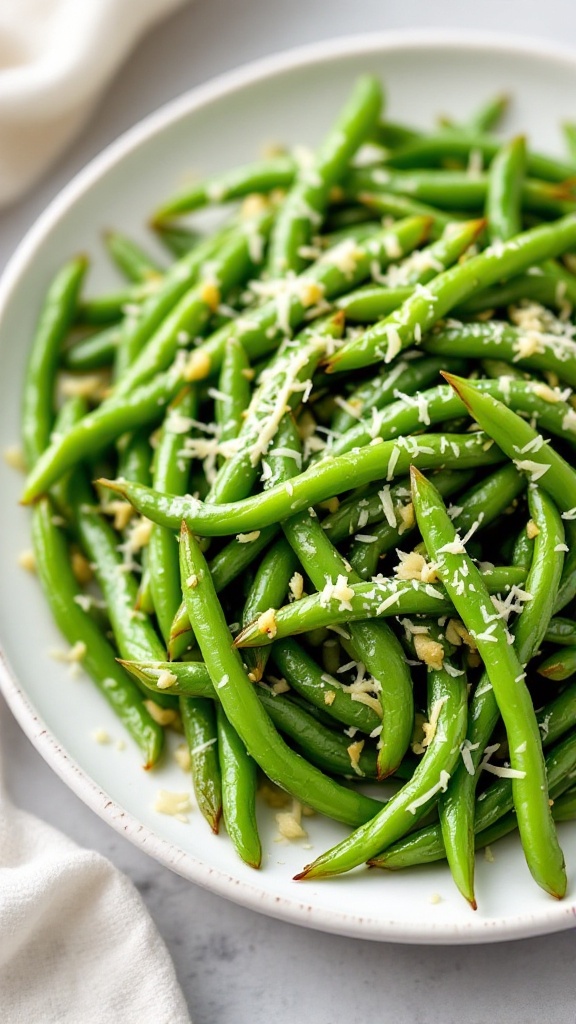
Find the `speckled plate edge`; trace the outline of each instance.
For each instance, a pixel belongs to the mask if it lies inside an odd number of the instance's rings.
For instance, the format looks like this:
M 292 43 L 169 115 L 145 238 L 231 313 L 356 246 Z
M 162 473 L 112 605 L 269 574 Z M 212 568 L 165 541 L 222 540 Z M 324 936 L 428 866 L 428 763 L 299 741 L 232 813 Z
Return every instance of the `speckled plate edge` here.
M 427 925 L 369 916 L 354 916 L 317 907 L 303 901 L 272 895 L 208 865 L 152 832 L 102 790 L 64 749 L 42 720 L 12 671 L 0 647 L 0 689 L 19 724 L 46 762 L 82 801 L 121 834 L 173 871 L 221 896 L 259 912 L 292 923 L 332 933 L 373 940 L 433 944 L 475 944 L 524 938 L 573 928 L 576 923 L 575 902 L 552 903 L 537 915 L 520 913 L 512 922 L 471 918 L 468 923 Z M 254 61 L 195 88 L 145 118 L 94 158 L 52 201 L 27 234 L 8 264 L 0 283 L 0 319 L 4 313 L 13 289 L 42 241 L 74 201 L 87 191 L 99 177 L 145 140 L 169 124 L 215 100 L 225 97 L 236 89 L 300 67 L 329 62 L 346 55 L 378 54 L 405 49 L 428 51 L 438 48 L 507 52 L 564 63 L 576 72 L 576 51 L 557 45 L 519 37 L 455 30 L 417 30 L 353 36 L 311 44 Z

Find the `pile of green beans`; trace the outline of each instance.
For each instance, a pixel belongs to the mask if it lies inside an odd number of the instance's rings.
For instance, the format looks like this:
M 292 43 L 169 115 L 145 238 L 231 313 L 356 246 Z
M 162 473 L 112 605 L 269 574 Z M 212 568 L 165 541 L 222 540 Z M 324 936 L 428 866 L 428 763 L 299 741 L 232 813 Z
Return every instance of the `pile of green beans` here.
M 84 294 L 85 257 L 73 259 L 52 280 L 40 314 L 25 381 L 22 433 L 37 574 L 57 623 L 152 768 L 162 758 L 167 729 L 184 732 L 197 804 L 214 834 L 224 824 L 239 857 L 256 869 L 263 859 L 256 812 L 263 776 L 292 799 L 291 836 L 302 836 L 302 806 L 349 825 L 352 833 L 297 874 L 298 879 L 329 877 L 367 864 L 390 870 L 446 858 L 458 889 L 475 909 L 474 851 L 516 829 L 535 882 L 557 899 L 566 893 L 566 869 L 555 825 L 576 815 L 576 472 L 572 466 L 576 435 L 575 249 L 576 201 L 573 127 L 568 127 L 565 161 L 531 151 L 524 137 L 501 139 L 495 133 L 508 101 L 496 96 L 463 123 L 427 133 L 386 121 L 381 84 L 364 75 L 317 149 L 289 151 L 215 174 L 162 201 L 152 215 L 151 253 L 118 230 L 105 235 L 106 252 L 124 281 L 108 295 Z M 211 235 L 198 230 L 194 211 L 211 204 L 233 209 Z M 92 567 L 93 580 L 75 577 L 79 559 Z

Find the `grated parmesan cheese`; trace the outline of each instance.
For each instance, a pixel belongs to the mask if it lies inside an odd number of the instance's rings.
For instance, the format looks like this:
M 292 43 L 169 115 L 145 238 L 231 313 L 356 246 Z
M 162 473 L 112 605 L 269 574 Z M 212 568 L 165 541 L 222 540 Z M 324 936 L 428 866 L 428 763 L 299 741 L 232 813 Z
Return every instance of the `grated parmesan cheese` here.
M 440 791 L 446 792 L 447 787 L 450 780 L 450 773 L 441 769 L 439 780 L 436 784 L 432 786 L 429 790 L 413 801 L 406 808 L 408 812 L 414 815 L 418 809 L 426 804 Z
M 260 536 L 260 530 L 256 530 L 245 534 L 241 533 L 236 535 L 236 539 L 240 544 L 244 544 L 251 543 L 257 540 Z

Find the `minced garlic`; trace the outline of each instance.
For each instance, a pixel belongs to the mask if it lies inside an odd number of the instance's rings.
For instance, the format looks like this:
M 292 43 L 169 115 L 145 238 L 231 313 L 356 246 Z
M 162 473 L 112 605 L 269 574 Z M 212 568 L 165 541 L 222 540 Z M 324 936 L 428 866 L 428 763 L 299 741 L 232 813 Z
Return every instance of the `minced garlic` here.
M 189 823 L 188 813 L 193 809 L 189 794 L 180 792 L 173 792 L 166 790 L 159 790 L 153 806 L 154 810 L 160 813 L 171 816 L 184 823 Z
M 526 533 L 527 537 L 531 540 L 540 534 L 540 530 L 536 523 L 530 518 L 526 526 Z
M 270 608 L 259 616 L 257 620 L 257 627 L 259 632 L 264 633 L 271 639 L 273 639 L 277 632 L 277 628 L 274 608 Z
M 27 471 L 23 452 L 20 446 L 14 445 L 5 448 L 3 452 L 4 459 L 7 465 L 16 470 L 23 472 Z
M 179 717 L 177 711 L 171 708 L 162 708 L 154 700 L 144 700 L 144 705 L 153 719 L 159 724 L 163 726 L 172 725 L 178 721 Z
M 34 573 L 37 567 L 34 553 L 31 549 L 27 549 L 20 552 L 17 560 L 19 566 L 29 572 Z
M 173 753 L 174 759 L 180 768 L 185 772 L 189 772 L 191 767 L 191 758 L 189 749 L 186 743 L 182 743 L 177 746 Z
M 444 650 L 441 643 L 424 634 L 415 634 L 413 638 L 414 645 L 417 657 L 429 667 L 439 671 L 442 668 L 444 656 Z

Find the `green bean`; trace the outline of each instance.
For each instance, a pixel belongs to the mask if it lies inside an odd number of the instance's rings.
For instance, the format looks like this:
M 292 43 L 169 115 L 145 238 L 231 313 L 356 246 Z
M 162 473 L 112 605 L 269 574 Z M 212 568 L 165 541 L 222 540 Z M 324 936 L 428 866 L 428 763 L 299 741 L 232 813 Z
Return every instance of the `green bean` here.
M 118 472 L 123 478 L 138 482 L 148 486 L 152 481 L 151 473 L 152 453 L 147 430 L 136 432 L 123 438 L 123 444 L 119 445 Z M 148 561 L 149 548 L 146 544 L 142 549 L 140 558 L 141 568 L 140 582 L 138 586 L 135 607 L 136 611 L 149 615 L 154 614 L 154 609 L 151 591 L 151 579 Z M 129 542 L 129 531 L 124 530 L 124 543 Z
M 526 299 L 548 307 L 559 309 L 562 313 L 576 302 L 576 284 L 574 276 L 549 259 L 537 268 L 530 268 L 526 274 L 519 274 L 503 284 L 498 284 L 480 291 L 454 308 L 454 316 L 469 316 L 510 305 Z M 339 304 L 346 312 L 347 318 L 362 323 L 371 323 L 391 313 L 411 297 L 414 290 L 411 286 L 386 287 L 381 285 L 367 285 L 341 300 Z
M 258 568 L 246 600 L 242 617 L 242 626 L 247 624 L 269 608 L 279 605 L 285 600 L 289 585 L 298 565 L 297 558 L 285 539 L 281 539 L 270 548 L 263 558 Z M 261 680 L 270 651 L 268 647 L 246 650 L 245 663 L 250 668 L 249 677 L 254 681 Z
M 216 714 L 213 701 L 205 698 L 181 696 L 179 700 L 179 707 L 190 757 L 193 785 L 196 798 L 200 811 L 214 833 L 218 834 L 223 805 L 223 782 L 221 775 L 218 752 L 219 732 L 217 732 Z
M 113 364 L 121 328 L 117 325 L 113 325 L 82 338 L 66 348 L 63 354 L 63 365 L 68 369 L 83 372 L 90 372 Z
M 163 731 L 152 718 L 143 704 L 138 689 L 116 662 L 114 651 L 78 600 L 82 595 L 71 568 L 69 553 L 64 534 L 55 521 L 54 508 L 49 499 L 43 499 L 34 507 L 32 519 L 32 536 L 38 577 L 56 623 L 69 643 L 84 645 L 83 664 L 145 756 L 145 767 L 151 767 L 159 758 L 163 743 Z M 31 466 L 40 456 L 48 442 L 53 422 L 54 383 L 59 348 L 74 313 L 79 289 L 86 267 L 85 259 L 78 258 L 64 267 L 51 284 L 41 312 L 28 365 L 24 390 L 23 433 L 26 459 Z
M 151 474 L 152 450 L 149 439 L 149 432 L 145 429 L 141 431 L 137 431 L 126 437 L 119 451 L 118 464 L 118 472 L 126 479 L 146 485 L 150 485 L 152 478 Z
M 426 284 L 439 273 L 456 263 L 484 229 L 486 221 L 482 220 L 475 220 L 462 223 L 450 224 L 440 238 L 422 250 L 418 251 L 402 263 L 391 268 L 385 277 L 387 286 L 386 297 L 390 300 L 386 312 L 391 311 L 403 302 L 409 293 L 403 292 L 403 287 L 411 288 L 417 284 Z M 373 286 L 368 285 L 346 296 L 336 304 L 354 319 L 356 310 L 360 307 L 363 319 L 372 311 L 370 301 L 374 293 Z M 382 314 L 382 292 L 378 297 L 380 307 L 377 311 L 377 316 Z
M 341 180 L 353 155 L 375 127 L 382 103 L 382 93 L 379 81 L 374 76 L 364 75 L 356 81 L 351 94 L 333 126 L 323 140 L 310 163 L 306 162 L 298 168 L 294 182 L 279 212 L 271 235 L 268 267 L 271 277 L 282 276 L 291 271 L 298 272 L 307 264 L 301 253 L 302 247 L 308 245 L 314 228 L 321 223 L 328 201 L 330 189 Z
M 499 359 L 516 366 L 530 370 L 551 371 L 572 386 L 576 386 L 576 353 L 573 341 L 553 334 L 539 333 L 535 344 L 527 338 L 526 331 L 501 321 L 492 321 L 484 323 L 471 323 L 448 326 L 440 326 L 423 341 L 422 348 L 428 353 L 437 357 L 446 356 L 457 356 L 482 359 L 486 357 Z
M 257 478 L 262 456 L 270 444 L 274 443 L 280 418 L 287 408 L 293 408 L 301 399 L 309 380 L 333 339 L 342 336 L 343 314 L 336 313 L 307 327 L 294 339 L 286 339 L 260 378 L 244 417 L 238 437 L 237 450 L 223 465 L 209 491 L 207 502 L 221 504 L 228 501 L 236 501 L 249 495 Z M 297 464 L 301 464 L 301 455 L 296 452 Z
M 150 278 L 146 283 L 132 284 L 127 284 L 117 291 L 106 292 L 95 296 L 84 298 L 78 305 L 76 323 L 86 326 L 103 327 L 117 324 L 129 313 L 133 316 L 138 314 L 143 303 L 156 295 L 163 285 L 160 277 Z
M 576 594 L 576 524 L 571 519 L 567 518 L 565 513 L 565 521 L 564 525 L 565 531 L 565 539 L 568 549 L 565 559 L 563 573 L 554 608 L 554 614 L 556 614 L 564 609 L 573 599 Z
M 485 429 L 520 471 L 524 472 L 532 483 L 541 481 L 540 485 L 554 500 L 563 514 L 563 519 L 572 520 L 576 515 L 576 475 L 570 465 L 524 420 L 490 395 L 482 394 L 469 381 L 445 375 L 465 403 L 474 419 Z M 527 459 L 518 456 L 528 455 Z
M 510 101 L 510 97 L 506 94 L 498 94 L 484 103 L 466 120 L 465 129 L 473 133 L 479 132 L 480 133 L 488 132 L 492 129 L 497 127 L 503 116 L 508 108 Z
M 176 355 L 183 331 L 190 337 L 196 337 L 220 301 L 233 286 L 244 281 L 254 269 L 254 263 L 251 258 L 251 239 L 253 230 L 265 239 L 271 224 L 271 215 L 266 213 L 245 223 L 244 229 L 234 232 L 222 242 L 217 254 L 213 256 L 208 269 L 200 270 L 200 282 L 184 293 L 170 312 L 148 339 L 144 347 L 117 381 L 113 400 L 131 393 L 132 389 L 168 367 Z
M 162 750 L 164 735 L 163 729 L 155 722 L 144 705 L 139 689 L 116 660 L 115 652 L 104 636 L 99 626 L 82 607 L 79 601 L 82 595 L 71 568 L 69 552 L 64 533 L 54 522 L 54 508 L 48 498 L 44 498 L 34 507 L 32 521 L 32 537 L 38 577 L 58 628 L 71 645 L 83 644 L 82 666 L 93 679 L 117 716 L 144 754 L 144 767 L 149 768 L 157 762 Z
M 544 638 L 546 642 L 552 643 L 563 647 L 572 645 L 576 646 L 576 622 L 571 619 L 564 618 L 556 616 L 550 620 Z
M 223 814 L 227 832 L 237 852 L 243 861 L 256 869 L 260 866 L 262 853 L 256 818 L 256 800 L 257 778 L 256 764 L 249 754 L 218 703 L 216 710 L 220 764 L 222 776 Z
M 443 840 L 452 873 L 458 888 L 474 908 L 474 856 L 472 839 L 474 815 L 474 800 L 480 761 L 498 719 L 498 704 L 488 676 L 484 672 L 472 697 L 467 741 L 468 755 L 467 761 L 458 766 L 447 793 L 440 802 L 440 817 Z M 520 662 L 526 664 L 539 647 L 552 611 L 562 570 L 563 555 L 562 548 L 563 534 L 562 523 L 552 502 L 536 486 L 529 489 L 530 512 L 539 529 L 533 545 L 525 591 L 533 597 L 523 608 L 513 627 L 514 641 Z
M 387 161 L 387 165 L 394 168 L 408 168 L 429 167 L 447 158 L 468 158 L 472 151 L 478 152 L 486 162 L 492 163 L 500 151 L 502 144 L 500 139 L 479 133 L 456 130 L 452 130 L 416 140 L 390 155 Z M 574 165 L 538 153 L 528 152 L 526 156 L 526 168 L 530 175 L 550 182 L 563 183 L 574 176 Z
M 191 212 L 211 203 L 225 203 L 255 193 L 268 193 L 276 189 L 290 187 L 294 179 L 296 164 L 291 156 L 280 156 L 248 164 L 222 173 L 193 184 L 172 196 L 154 211 L 151 222 L 156 230 L 165 228 L 163 222 L 181 214 Z
M 533 550 L 534 546 L 527 534 L 526 527 L 523 527 L 516 539 L 513 550 L 512 559 L 512 564 L 516 566 L 520 566 L 528 572 L 532 563 L 533 557 Z
M 143 302 L 138 312 L 138 316 L 128 315 L 122 326 L 122 335 L 117 349 L 116 368 L 116 377 L 122 377 L 125 369 L 133 363 L 169 314 L 186 293 L 195 285 L 206 262 L 212 258 L 233 231 L 228 223 L 213 235 L 206 238 L 172 265 L 164 276 L 156 291 Z
M 337 456 L 368 445 L 373 438 L 379 437 L 386 441 L 396 437 L 405 437 L 422 429 L 457 417 L 466 411 L 466 407 L 451 390 L 442 384 L 425 391 L 401 397 L 372 416 L 370 423 L 360 420 L 356 426 L 350 428 L 326 450 L 328 455 Z M 476 392 L 502 399 L 515 410 L 527 413 L 536 418 L 545 429 L 576 444 L 576 419 L 570 406 L 561 400 L 560 396 L 540 384 L 528 381 L 504 379 L 504 381 L 480 380 L 475 383 Z
M 119 231 L 107 231 L 104 235 L 104 240 L 107 252 L 115 264 L 128 280 L 136 283 L 144 281 L 163 273 L 162 269 L 157 262 L 136 243 Z
M 318 594 L 303 598 L 276 611 L 271 622 L 266 619 L 253 622 L 243 629 L 235 639 L 236 647 L 256 646 L 323 627 L 331 627 L 372 617 L 420 614 L 436 617 L 440 614 L 453 613 L 453 606 L 442 584 L 424 584 L 420 582 L 377 577 L 373 580 L 351 585 L 349 589 L 352 593 L 344 607 L 337 605 L 338 598 L 332 598 L 330 604 L 323 604 Z M 520 586 L 525 582 L 526 574 L 522 567 L 496 567 L 485 574 L 485 581 L 491 593 L 498 594 L 507 587 Z
M 370 224 L 375 227 L 378 216 L 376 212 L 358 204 L 346 206 L 329 208 L 326 214 L 324 229 L 327 233 L 347 228 L 362 226 L 366 226 Z M 319 239 L 314 239 L 315 242 L 319 242 Z
M 381 717 L 373 706 L 354 700 L 352 696 L 344 690 L 341 683 L 322 670 L 314 660 L 294 639 L 289 638 L 275 642 L 271 650 L 271 655 L 281 674 L 295 691 L 305 698 L 313 706 L 323 711 L 332 719 L 345 725 L 359 730 L 368 735 L 381 725 Z
M 278 336 L 285 336 L 305 319 L 307 310 L 315 307 L 320 299 L 329 300 L 367 279 L 374 264 L 382 267 L 387 266 L 395 256 L 409 253 L 426 238 L 430 225 L 429 218 L 413 217 L 398 222 L 390 228 L 369 235 L 364 241 L 358 228 L 355 234 L 357 242 L 349 236 L 326 251 L 311 267 L 283 286 L 273 286 L 273 290 L 278 291 L 280 299 L 269 301 L 252 312 L 221 328 L 211 336 L 191 355 L 187 371 L 188 380 L 203 379 L 219 369 L 228 338 L 233 335 L 240 339 L 251 362 L 277 347 Z M 288 301 L 281 302 L 284 293 Z
M 576 164 L 576 124 L 569 122 L 564 122 L 562 126 L 565 141 L 571 161 Z
M 295 876 L 297 880 L 330 876 L 347 871 L 361 864 L 408 832 L 418 818 L 431 807 L 438 792 L 445 789 L 459 754 L 459 747 L 466 731 L 466 676 L 457 669 L 453 675 L 444 667 L 440 669 L 428 669 L 428 717 L 437 724 L 428 745 L 412 777 L 388 802 L 371 821 L 362 826 Z
M 294 699 L 271 693 L 263 686 L 256 686 L 255 690 L 261 703 L 277 728 L 295 742 L 304 756 L 324 771 L 349 777 L 354 770 L 348 748 L 351 742 L 350 738 L 325 726 L 314 717 L 309 706 L 307 710 L 295 703 Z M 213 686 L 205 664 L 198 662 L 121 662 L 126 669 L 154 693 L 158 693 L 158 679 L 161 674 L 169 673 L 174 682 L 164 692 L 176 695 L 194 697 L 207 697 L 218 702 L 220 693 Z M 376 747 L 363 745 L 357 764 L 360 776 L 376 779 Z
M 70 482 L 70 499 L 74 516 L 74 524 L 83 547 L 94 566 L 97 579 L 104 596 L 116 644 L 123 659 L 145 659 L 164 660 L 165 651 L 148 617 L 141 612 L 135 612 L 137 600 L 137 585 L 134 577 L 123 557 L 123 552 L 118 550 L 117 535 L 93 504 L 93 496 L 85 476 L 81 473 L 76 472 Z M 159 705 L 170 707 L 174 705 L 173 698 L 160 694 L 158 700 Z
M 175 365 L 171 370 L 126 396 L 113 396 L 72 431 L 46 452 L 31 475 L 23 497 L 24 502 L 33 500 L 55 481 L 66 469 L 80 458 L 85 457 L 138 422 L 138 410 L 142 411 L 141 422 L 145 422 L 148 415 L 153 420 L 161 413 L 163 405 L 171 400 L 176 393 L 181 380 L 179 367 Z M 358 259 L 357 273 L 368 274 L 372 259 L 387 260 L 386 247 L 396 244 L 409 248 L 417 244 L 426 228 L 422 221 L 415 219 L 383 233 L 379 241 L 374 238 L 368 243 L 375 251 L 366 249 Z M 188 379 L 201 378 L 208 373 L 216 358 L 220 359 L 228 334 L 227 327 L 224 332 L 217 332 L 219 341 L 210 348 L 210 342 L 191 353 Z M 324 258 L 325 262 L 317 268 L 316 276 L 328 294 L 345 286 L 346 274 L 330 261 L 335 255 L 329 251 Z M 256 334 L 270 346 L 270 340 L 266 338 L 266 327 L 276 322 L 276 307 L 274 303 L 261 308 L 269 311 L 258 322 Z M 299 318 L 304 315 L 304 308 L 300 299 L 292 299 L 291 312 L 297 309 Z M 243 341 L 247 341 L 249 336 L 242 332 Z M 305 282 L 314 279 L 301 275 Z M 313 268 L 307 273 L 312 276 Z
M 514 365 L 503 360 L 495 359 L 482 359 L 480 365 L 482 370 L 486 376 L 492 379 L 497 379 L 501 377 L 510 377 L 516 380 L 525 380 L 530 379 L 530 375 L 525 371 L 520 370 Z
M 517 136 L 501 147 L 492 160 L 489 172 L 485 211 L 488 222 L 488 231 L 491 243 L 497 240 L 505 241 L 519 233 L 522 228 L 521 192 L 526 169 L 526 144 L 524 136 Z
M 511 465 L 504 465 L 466 492 L 461 499 L 461 504 L 451 509 L 451 514 L 456 525 L 465 532 L 477 521 L 480 528 L 484 528 L 496 519 L 525 487 L 522 476 Z M 350 550 L 349 559 L 355 569 L 363 579 L 369 579 L 376 573 L 379 559 L 392 548 L 416 526 L 411 503 L 404 500 L 410 497 L 410 492 L 399 494 L 396 501 L 395 488 L 389 488 L 393 514 L 396 521 L 395 526 L 387 520 L 377 525 L 371 533 L 374 539 L 368 542 L 356 539 Z M 444 498 L 463 488 L 474 474 L 460 471 L 441 471 L 432 477 L 435 487 Z
M 483 529 L 498 518 L 526 488 L 525 479 L 512 464 L 504 464 L 464 494 L 458 507 L 450 509 L 450 515 L 457 529 L 466 533 L 475 523 L 479 524 L 478 529 Z M 440 494 L 444 497 L 447 492 L 438 486 L 437 478 L 431 477 Z
M 494 607 L 479 573 L 460 542 L 458 553 L 450 551 L 457 535 L 440 497 L 417 469 L 412 468 L 413 498 L 418 523 L 429 552 L 462 620 L 474 639 L 484 663 L 507 733 L 513 777 L 512 784 L 520 834 L 528 866 L 536 881 L 547 891 L 559 898 L 564 894 L 566 881 L 563 857 L 558 844 L 550 812 L 540 737 L 531 698 L 524 681 L 523 665 L 514 649 L 509 643 L 503 621 L 499 614 L 494 615 Z
M 365 621 L 348 624 L 349 640 L 345 648 L 357 665 L 363 665 L 367 676 L 373 680 L 373 689 L 378 695 L 372 701 L 378 707 L 382 717 L 382 727 L 379 735 L 378 768 L 379 777 L 383 778 L 393 773 L 404 757 L 412 734 L 414 711 L 411 676 L 400 644 L 392 630 L 384 623 Z M 334 588 L 343 581 L 345 593 L 350 594 L 349 584 L 361 582 L 361 577 L 355 572 L 332 544 L 314 512 L 304 511 L 281 524 L 285 535 L 318 592 L 324 594 L 326 588 Z M 347 598 L 339 599 L 346 605 Z
M 426 357 L 399 361 L 392 367 L 385 367 L 383 371 L 373 378 L 361 384 L 350 393 L 345 402 L 341 403 L 332 420 L 332 431 L 336 434 L 343 434 L 355 425 L 365 410 L 380 409 L 389 404 L 399 391 L 405 394 L 411 395 L 437 380 L 441 370 L 448 369 L 445 358 Z M 460 367 L 464 368 L 466 364 L 462 362 Z
M 573 789 L 556 799 L 552 808 L 552 813 L 555 821 L 572 821 L 576 815 L 576 793 Z
M 374 133 L 374 137 L 372 141 L 376 144 L 386 149 L 393 149 L 397 148 L 422 137 L 423 133 L 418 129 L 408 126 L 402 123 L 392 122 L 387 119 L 378 125 Z
M 33 467 L 48 445 L 54 420 L 54 385 L 61 348 L 76 311 L 79 293 L 87 268 L 86 257 L 77 257 L 69 262 L 59 271 L 50 284 L 39 316 L 26 372 L 22 412 L 22 434 L 25 459 L 29 467 Z
M 272 526 L 260 531 L 259 536 L 248 543 L 235 538 L 222 548 L 210 562 L 209 566 L 216 592 L 220 592 L 243 573 L 267 547 L 277 532 L 277 527 Z M 184 602 L 182 602 L 174 616 L 170 629 L 170 638 L 168 646 L 170 658 L 174 660 L 187 650 L 194 639 Z
M 358 194 L 357 198 L 371 213 L 398 218 L 409 216 L 423 216 L 430 217 L 433 221 L 430 231 L 431 238 L 438 238 L 446 227 L 462 216 L 453 211 L 449 214 L 433 206 L 405 196 L 381 191 L 373 192 L 364 191 Z
M 222 610 L 218 602 L 204 558 L 194 537 L 183 523 L 180 545 L 181 571 L 184 593 L 192 625 L 210 675 L 216 687 L 226 716 L 237 732 L 248 752 L 271 780 L 310 806 L 339 820 L 353 825 L 371 817 L 379 807 L 378 802 L 335 783 L 288 748 L 280 738 L 261 705 L 244 671 L 238 651 L 227 643 L 228 630 Z
M 173 662 L 167 661 L 118 659 L 119 663 L 143 686 L 154 693 L 160 692 L 177 697 L 219 699 L 219 695 L 213 684 L 206 665 L 200 661 Z
M 198 232 L 188 227 L 181 225 L 166 223 L 160 223 L 152 225 L 154 231 L 160 241 L 171 254 L 177 258 L 183 257 L 203 240 L 203 236 Z
M 419 863 L 429 863 L 443 859 L 445 855 L 440 829 L 437 825 L 431 825 L 407 837 L 370 861 L 371 867 L 382 867 L 393 870 Z M 500 822 L 513 805 L 512 779 L 502 778 L 485 790 L 478 801 L 474 826 L 477 848 L 487 844 L 486 833 Z M 570 732 L 547 756 L 545 761 L 548 784 L 552 793 L 556 786 L 569 786 L 573 780 L 576 767 L 576 736 Z M 515 828 L 518 820 L 515 815 Z
M 243 625 L 276 604 L 284 601 L 289 590 L 290 583 L 298 566 L 298 560 L 289 545 L 283 539 L 276 542 L 262 560 L 248 592 L 241 619 Z M 277 447 L 263 458 L 263 465 L 269 475 L 264 487 L 289 480 L 295 473 L 295 458 L 302 459 L 302 443 L 292 416 L 284 415 L 279 425 L 275 440 Z M 249 678 L 256 681 L 262 678 L 270 651 L 266 646 L 245 652 L 244 663 L 249 670 Z
M 541 662 L 537 669 L 538 673 L 548 679 L 555 681 L 562 681 L 572 676 L 576 671 L 576 647 L 566 646 L 559 651 L 551 655 Z
M 458 446 L 459 467 L 463 469 L 502 462 L 500 451 L 494 446 L 489 447 L 485 433 L 471 434 L 421 435 L 373 445 L 330 459 L 325 459 L 299 474 L 287 484 L 278 485 L 259 495 L 222 505 L 209 505 L 189 496 L 180 498 L 124 481 L 99 481 L 129 500 L 136 509 L 154 522 L 176 530 L 178 522 L 186 521 L 190 528 L 204 536 L 223 536 L 243 531 L 259 530 L 340 493 L 344 479 L 349 488 L 359 487 L 380 477 L 390 481 L 397 475 L 405 474 L 412 462 L 426 469 L 442 467 L 446 462 L 446 452 L 454 453 L 451 445 Z M 35 495 L 30 486 L 24 496 L 29 502 Z
M 177 539 L 174 533 L 154 524 L 147 547 L 152 601 L 159 628 L 166 644 L 169 644 L 172 621 L 182 599 L 180 580 Z M 179 455 L 183 441 L 183 433 L 187 428 L 187 421 L 197 415 L 198 400 L 194 389 L 189 389 L 181 394 L 168 411 L 155 455 L 153 482 L 156 487 L 169 489 L 175 493 L 185 493 L 188 481 L 189 467 Z
M 408 517 L 402 530 L 402 510 L 407 504 L 403 499 L 410 498 L 409 481 L 405 477 L 392 486 L 388 485 L 378 486 L 374 489 L 360 489 L 340 504 L 337 510 L 322 519 L 322 527 L 327 533 L 332 543 L 336 545 L 354 534 L 364 530 L 369 526 L 377 525 L 386 518 L 385 506 L 390 517 L 396 519 L 396 523 L 400 528 L 400 534 L 395 534 L 396 540 L 408 527 Z M 444 495 L 448 495 L 465 486 L 474 476 L 473 471 L 440 470 L 434 477 L 436 484 Z M 389 489 L 392 502 L 391 510 L 387 504 L 387 493 Z
M 412 285 L 428 283 L 438 274 L 460 260 L 471 246 L 473 246 L 486 227 L 486 222 L 483 218 L 460 223 L 455 222 L 448 225 L 439 239 L 388 270 L 385 276 L 392 286 L 400 284 Z
M 485 289 L 476 296 L 471 297 L 455 309 L 455 315 L 470 316 L 491 309 L 503 307 L 526 300 L 558 310 L 563 317 L 576 302 L 576 288 L 574 276 L 556 261 L 551 259 L 543 262 L 537 267 L 529 268 L 525 274 L 516 275 L 506 282 Z
M 79 462 L 102 450 L 108 444 L 133 429 L 158 422 L 166 407 L 182 387 L 182 381 L 179 370 L 175 367 L 135 389 L 130 395 L 117 399 L 108 400 L 85 416 L 82 421 L 65 435 L 56 438 L 41 456 L 30 474 L 23 499 L 27 503 L 35 500 L 48 489 L 68 470 Z
M 271 695 L 263 688 L 258 688 L 258 697 L 276 727 L 296 744 L 302 754 L 323 771 L 348 777 L 354 772 L 361 778 L 377 779 L 377 758 L 375 746 L 367 747 L 365 741 L 359 741 L 362 745 L 357 762 L 352 763 L 349 748 L 352 741 L 340 733 L 328 728 L 292 701 L 279 695 Z M 357 753 L 358 742 L 352 752 Z
M 485 287 L 500 279 L 520 272 L 535 263 L 560 254 L 576 242 L 576 216 L 569 216 L 552 224 L 530 229 L 511 240 L 489 248 L 466 261 L 441 273 L 394 313 L 343 347 L 332 357 L 328 370 L 346 371 L 382 360 L 387 363 L 422 335 L 455 306 L 467 298 L 480 287 Z
M 378 167 L 372 168 L 368 167 L 351 170 L 345 182 L 345 199 L 363 202 L 366 195 L 371 199 L 380 192 L 396 194 L 449 211 L 481 212 L 484 208 L 488 186 L 488 175 L 480 173 L 472 176 L 466 171 L 419 169 L 407 171 Z M 547 216 L 558 217 L 571 213 L 574 208 L 574 190 L 571 182 L 553 183 L 529 178 L 524 181 L 522 189 L 522 209 Z
M 218 437 L 221 445 L 237 437 L 240 432 L 243 420 L 243 414 L 249 405 L 251 392 L 250 383 L 250 369 L 244 348 L 237 338 L 231 337 L 225 349 L 218 385 L 218 392 L 215 396 L 215 420 L 219 430 Z M 219 459 L 221 464 L 224 456 L 220 455 Z

